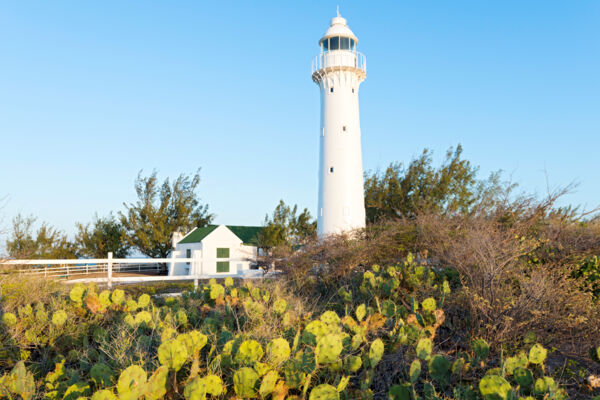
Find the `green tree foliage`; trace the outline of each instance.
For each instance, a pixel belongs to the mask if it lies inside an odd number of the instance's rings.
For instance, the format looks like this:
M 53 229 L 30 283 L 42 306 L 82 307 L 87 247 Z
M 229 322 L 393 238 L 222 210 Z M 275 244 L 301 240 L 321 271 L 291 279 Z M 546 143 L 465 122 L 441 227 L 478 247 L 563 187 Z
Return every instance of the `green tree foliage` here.
M 32 216 L 24 217 L 19 214 L 12 221 L 12 229 L 6 242 L 6 249 L 9 255 L 14 258 L 55 259 L 76 258 L 76 249 L 74 244 L 69 241 L 65 233 L 52 227 L 44 222 L 34 233 L 34 226 L 37 219 Z
M 259 241 L 262 247 L 273 247 L 285 245 L 299 245 L 305 243 L 306 240 L 314 236 L 316 232 L 316 222 L 306 207 L 299 215 L 297 204 L 292 207 L 285 204 L 283 200 L 280 200 L 271 217 L 265 216 L 264 228 L 260 236 Z
M 100 218 L 96 215 L 93 222 L 86 224 L 76 223 L 77 231 L 75 241 L 78 245 L 78 252 L 80 256 L 95 258 L 103 258 L 107 257 L 108 252 L 112 252 L 115 258 L 122 258 L 126 257 L 129 251 L 129 246 L 125 238 L 125 230 L 119 221 L 118 221 L 111 212 L 107 217 Z
M 368 222 L 374 222 L 380 219 L 414 215 L 417 211 L 422 210 L 445 212 L 465 212 L 475 203 L 481 190 L 481 184 L 476 178 L 478 169 L 472 166 L 469 161 L 461 159 L 462 149 L 460 144 L 455 150 L 449 148 L 444 162 L 438 169 L 433 166 L 432 153 L 426 148 L 418 158 L 411 161 L 406 169 L 401 163 L 391 163 L 384 173 L 376 172 L 365 176 L 365 203 Z
M 155 258 L 163 258 L 168 256 L 172 250 L 171 239 L 172 233 L 178 230 L 186 232 L 195 227 L 205 226 L 212 221 L 213 215 L 208 212 L 208 205 L 201 204 L 197 192 L 200 179 L 199 171 L 192 176 L 182 174 L 172 183 L 167 179 L 160 185 L 155 170 L 149 177 L 144 177 L 140 171 L 135 183 L 135 189 L 138 199 L 136 203 L 124 204 L 127 212 L 119 214 L 121 222 L 126 232 L 125 238 L 128 244 L 145 255 Z

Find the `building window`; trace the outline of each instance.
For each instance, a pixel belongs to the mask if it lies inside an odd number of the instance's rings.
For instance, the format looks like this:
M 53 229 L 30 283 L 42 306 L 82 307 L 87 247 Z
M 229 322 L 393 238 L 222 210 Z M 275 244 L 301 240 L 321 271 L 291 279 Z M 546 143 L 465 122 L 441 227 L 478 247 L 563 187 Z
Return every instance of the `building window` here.
M 334 88 L 332 86 L 330 89 L 331 94 L 332 93 L 334 92 Z
M 334 171 L 334 167 L 330 167 L 330 173 L 333 173 Z
M 218 258 L 229 258 L 230 256 L 230 249 L 228 248 L 217 248 L 216 251 L 217 255 L 215 256 Z
M 340 40 L 340 49 L 345 50 L 349 50 L 350 48 L 350 39 L 347 37 L 341 37 Z
M 329 50 L 338 50 L 339 48 L 339 37 L 331 37 L 329 40 Z
M 191 249 L 186 249 L 186 258 L 191 258 Z M 190 265 L 190 262 L 186 262 L 187 265 Z
M 216 272 L 219 273 L 226 273 L 230 271 L 230 262 L 228 261 L 218 261 L 216 264 Z
M 329 41 L 328 39 L 324 39 L 322 43 L 323 47 L 323 52 L 326 53 L 328 52 L 329 48 Z
M 343 126 L 342 128 L 345 133 L 346 129 L 347 131 L 346 126 Z
M 352 93 L 355 93 L 355 89 L 353 87 L 352 89 Z

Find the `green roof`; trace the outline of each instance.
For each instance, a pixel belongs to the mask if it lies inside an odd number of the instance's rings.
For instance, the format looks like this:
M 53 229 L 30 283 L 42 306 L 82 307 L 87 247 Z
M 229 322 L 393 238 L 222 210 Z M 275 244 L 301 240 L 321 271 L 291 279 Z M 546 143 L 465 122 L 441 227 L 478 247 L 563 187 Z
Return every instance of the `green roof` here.
M 226 225 L 232 232 L 242 240 L 243 244 L 256 246 L 258 243 L 258 237 L 264 227 L 250 226 L 238 226 Z
M 191 233 L 186 236 L 180 241 L 177 243 L 195 243 L 200 242 L 213 231 L 219 226 L 217 225 L 208 225 L 208 226 L 195 229 Z
M 226 225 L 226 227 L 232 231 L 236 236 L 242 240 L 243 244 L 248 245 L 257 245 L 259 234 L 263 228 L 254 226 L 238 226 Z M 196 229 L 182 239 L 179 243 L 197 243 L 202 241 L 207 236 L 215 230 L 220 225 L 207 225 L 209 226 L 198 228 Z

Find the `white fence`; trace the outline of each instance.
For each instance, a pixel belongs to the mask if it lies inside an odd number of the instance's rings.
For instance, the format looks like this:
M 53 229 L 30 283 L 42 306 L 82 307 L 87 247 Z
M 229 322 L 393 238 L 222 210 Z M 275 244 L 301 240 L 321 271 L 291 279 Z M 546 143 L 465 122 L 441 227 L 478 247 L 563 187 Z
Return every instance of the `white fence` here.
M 134 283 L 166 281 L 193 280 L 196 287 L 199 279 L 221 278 L 229 276 L 247 279 L 262 278 L 264 274 L 259 270 L 241 271 L 234 273 L 202 274 L 200 266 L 202 261 L 201 257 L 187 258 L 137 258 L 133 259 L 121 258 L 113 258 L 112 253 L 108 253 L 108 258 L 104 259 L 21 260 L 9 260 L 0 263 L 4 268 L 0 270 L 0 274 L 13 274 L 27 276 L 36 276 L 54 279 L 65 279 L 68 283 L 91 282 L 107 284 L 110 288 L 115 283 Z M 175 263 L 190 263 L 190 271 L 188 275 L 158 275 L 164 265 L 168 265 L 168 270 L 172 271 Z M 114 273 L 121 274 L 132 274 L 135 276 L 113 276 Z M 153 276 L 141 276 L 145 273 Z

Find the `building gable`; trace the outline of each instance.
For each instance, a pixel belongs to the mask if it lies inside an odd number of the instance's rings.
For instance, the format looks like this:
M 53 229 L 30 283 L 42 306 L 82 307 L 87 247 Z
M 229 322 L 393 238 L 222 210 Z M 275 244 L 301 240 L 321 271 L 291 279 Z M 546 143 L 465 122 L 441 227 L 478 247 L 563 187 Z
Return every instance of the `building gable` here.
M 254 226 L 243 226 L 223 225 L 237 237 L 241 240 L 244 245 L 257 246 L 259 235 L 263 228 Z M 177 243 L 180 244 L 199 243 L 201 242 L 221 225 L 209 225 L 205 227 L 196 228 L 189 233 L 181 240 Z

